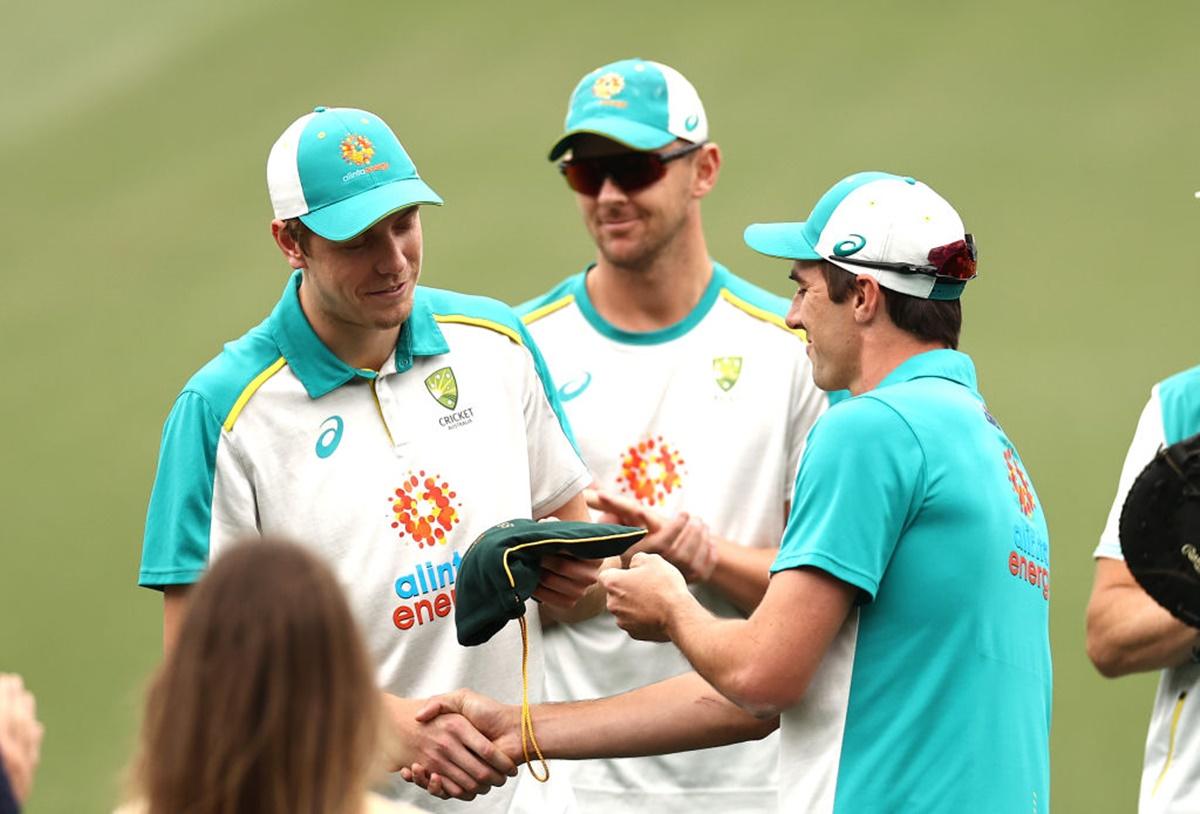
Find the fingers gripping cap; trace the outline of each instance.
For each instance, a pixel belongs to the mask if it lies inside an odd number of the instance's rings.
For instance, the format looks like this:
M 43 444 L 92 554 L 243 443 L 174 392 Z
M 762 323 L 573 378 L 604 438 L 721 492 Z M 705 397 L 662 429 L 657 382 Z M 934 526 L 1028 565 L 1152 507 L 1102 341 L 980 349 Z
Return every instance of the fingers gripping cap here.
M 661 63 L 636 58 L 618 61 L 598 68 L 583 77 L 571 96 L 563 132 L 548 156 L 554 161 L 568 150 L 573 136 L 585 133 L 603 136 L 635 150 L 644 151 L 662 148 L 678 138 L 694 143 L 708 139 L 708 122 L 701 100 L 692 84 L 676 70 Z
M 974 252 L 973 242 L 969 244 L 961 218 L 949 203 L 928 186 L 912 178 L 880 172 L 861 172 L 841 180 L 822 196 L 804 222 L 751 224 L 745 231 L 744 240 L 751 249 L 770 256 L 800 260 L 826 260 L 857 275 L 862 274 L 876 278 L 881 286 L 904 294 L 927 299 L 957 299 L 968 280 L 870 267 L 852 261 L 927 267 L 949 248 L 960 244 Z
M 442 199 L 420 178 L 414 164 L 391 129 L 376 115 L 359 109 L 319 107 L 293 122 L 273 144 L 267 162 L 267 183 L 276 219 L 298 218 L 319 235 L 336 242 L 354 237 L 394 211 L 418 204 L 442 204 Z
M 455 580 L 455 622 L 459 643 L 468 647 L 488 641 L 512 619 L 519 619 L 522 640 L 522 750 L 535 779 L 543 782 L 549 778 L 549 769 L 536 741 L 528 700 L 528 637 L 524 614 L 526 602 L 533 594 L 541 578 L 541 557 L 549 553 L 565 553 L 578 558 L 599 559 L 623 553 L 647 534 L 646 529 L 617 525 L 562 521 L 537 522 L 526 519 L 515 519 L 492 526 L 472 543 L 462 558 Z M 532 765 L 533 754 L 541 762 L 541 775 Z

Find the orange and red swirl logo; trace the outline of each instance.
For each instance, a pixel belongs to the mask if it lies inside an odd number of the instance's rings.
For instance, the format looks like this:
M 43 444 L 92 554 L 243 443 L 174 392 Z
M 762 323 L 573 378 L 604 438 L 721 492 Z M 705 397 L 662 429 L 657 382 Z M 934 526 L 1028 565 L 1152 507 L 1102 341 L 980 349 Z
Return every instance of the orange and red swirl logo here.
M 621 459 L 621 472 L 618 479 L 621 492 L 632 494 L 639 501 L 651 506 L 665 502 L 666 496 L 681 487 L 684 461 L 680 452 L 658 436 L 638 443 L 626 450 Z
M 1005 450 L 1004 456 L 1008 471 L 1008 478 L 1018 500 L 1022 513 L 1027 517 L 1031 517 L 1036 505 L 1031 487 L 1019 460 L 1011 447 Z
M 342 157 L 344 161 L 356 166 L 363 166 L 369 163 L 374 155 L 375 149 L 371 141 L 364 136 L 352 134 L 347 136 L 340 144 Z
M 448 483 L 440 479 L 440 475 L 427 476 L 424 470 L 416 474 L 410 474 L 389 499 L 394 517 L 391 527 L 398 530 L 401 539 L 409 537 L 416 541 L 421 548 L 446 543 L 446 534 L 461 521 L 461 503 L 452 503 L 458 497 Z

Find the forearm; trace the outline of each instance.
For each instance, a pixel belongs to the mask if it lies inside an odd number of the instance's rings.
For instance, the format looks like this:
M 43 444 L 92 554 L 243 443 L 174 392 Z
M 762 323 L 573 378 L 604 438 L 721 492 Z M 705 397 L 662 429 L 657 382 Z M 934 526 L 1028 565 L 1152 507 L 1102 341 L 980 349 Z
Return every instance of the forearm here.
M 747 616 L 756 608 L 764 595 L 770 582 L 770 566 L 778 553 L 776 549 L 761 549 L 744 547 L 724 539 L 717 539 L 717 562 L 712 574 L 705 583 L 716 589 Z
M 572 759 L 611 758 L 673 753 L 762 738 L 778 727 L 778 719 L 760 720 L 737 708 L 695 673 L 689 673 L 616 696 L 588 701 L 538 705 L 533 712 L 535 733 L 544 754 L 549 758 Z
M 769 717 L 775 714 L 774 710 L 760 710 L 750 699 L 746 686 L 754 680 L 745 668 L 756 663 L 757 649 L 756 638 L 750 635 L 750 622 L 738 619 L 720 619 L 709 612 L 688 595 L 687 599 L 673 604 L 668 615 L 666 631 L 671 640 L 689 661 L 698 675 L 732 704 L 760 717 Z
M 1112 677 L 1176 666 L 1191 661 L 1193 649 L 1197 644 L 1200 631 L 1177 620 L 1136 586 L 1113 587 L 1106 592 L 1104 602 L 1089 606 L 1087 621 L 1087 647 L 1089 656 L 1101 674 Z

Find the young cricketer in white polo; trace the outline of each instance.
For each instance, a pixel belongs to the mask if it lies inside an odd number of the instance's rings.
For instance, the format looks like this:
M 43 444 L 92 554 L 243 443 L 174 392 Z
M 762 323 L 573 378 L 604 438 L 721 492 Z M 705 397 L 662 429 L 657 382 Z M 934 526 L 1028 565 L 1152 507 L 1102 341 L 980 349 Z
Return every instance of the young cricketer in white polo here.
M 292 539 L 321 553 L 340 577 L 370 649 L 398 743 L 394 764 L 410 753 L 440 764 L 463 794 L 504 780 L 513 765 L 462 719 L 437 728 L 419 724 L 412 717 L 418 697 L 467 685 L 516 702 L 520 697 L 521 638 L 513 625 L 484 645 L 468 650 L 457 645 L 453 616 L 457 566 L 469 542 L 491 525 L 515 517 L 587 519 L 581 490 L 592 479 L 575 450 L 540 354 L 516 314 L 498 302 L 420 286 L 422 238 L 419 204 L 441 204 L 383 120 L 362 110 L 318 108 L 286 128 L 268 158 L 268 183 L 275 212 L 272 235 L 294 271 L 271 315 L 203 367 L 184 387 L 167 420 L 147 521 L 139 584 L 165 591 L 165 640 L 169 647 L 188 593 L 209 562 L 239 538 L 261 534 Z M 519 784 L 526 811 L 566 811 L 570 792 L 553 777 L 550 784 L 510 783 L 474 804 L 477 811 L 508 812 Z M 594 580 L 593 565 L 554 560 L 538 597 L 547 605 L 569 606 Z M 540 628 L 533 620 L 531 693 L 542 693 Z
M 593 503 L 622 521 L 656 530 L 638 549 L 661 553 L 684 572 L 703 605 L 720 617 L 745 618 L 763 595 L 783 527 L 804 439 L 828 399 L 814 384 L 802 339 L 783 322 L 788 302 L 739 278 L 709 256 L 701 222 L 701 202 L 716 183 L 722 154 L 708 138 L 709 121 L 695 88 L 673 68 L 651 61 L 627 58 L 585 74 L 572 94 L 563 135 L 555 142 L 550 159 L 570 156 L 561 166 L 597 249 L 595 261 L 519 311 L 544 352 L 587 464 L 604 494 Z M 724 813 L 761 812 L 775 806 L 777 737 L 688 754 L 559 764 L 569 773 L 582 812 Z M 546 632 L 548 679 L 552 699 L 567 700 L 609 696 L 689 671 L 688 662 L 675 647 L 632 640 L 606 613 Z

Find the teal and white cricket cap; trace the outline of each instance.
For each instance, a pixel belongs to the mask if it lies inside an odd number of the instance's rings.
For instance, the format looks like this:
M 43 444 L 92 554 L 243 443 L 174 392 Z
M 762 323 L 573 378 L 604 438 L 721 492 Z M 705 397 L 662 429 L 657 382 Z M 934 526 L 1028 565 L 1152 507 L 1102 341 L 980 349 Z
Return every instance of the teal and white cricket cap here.
M 852 273 L 872 276 L 885 288 L 919 298 L 939 300 L 958 299 L 967 281 L 975 276 L 975 251 L 973 238 L 965 232 L 963 222 L 953 207 L 930 187 L 914 179 L 882 172 L 861 172 L 840 180 L 820 198 L 804 222 L 751 224 L 744 232 L 744 240 L 751 249 L 769 256 L 798 260 L 826 260 Z
M 376 115 L 360 109 L 319 107 L 293 122 L 272 146 L 267 163 L 267 183 L 276 219 L 298 218 L 314 232 L 328 240 L 341 241 L 354 237 L 395 211 L 417 204 L 443 204 L 442 199 L 420 178 L 412 161 L 389 126 Z
M 634 150 L 645 151 L 660 149 L 678 138 L 695 143 L 708 139 L 708 120 L 699 96 L 690 82 L 675 69 L 657 62 L 634 58 L 610 63 L 594 70 L 581 79 L 571 96 L 563 133 L 550 151 L 549 160 L 556 160 L 569 149 L 573 137 L 580 134 L 592 134 L 608 138 Z

